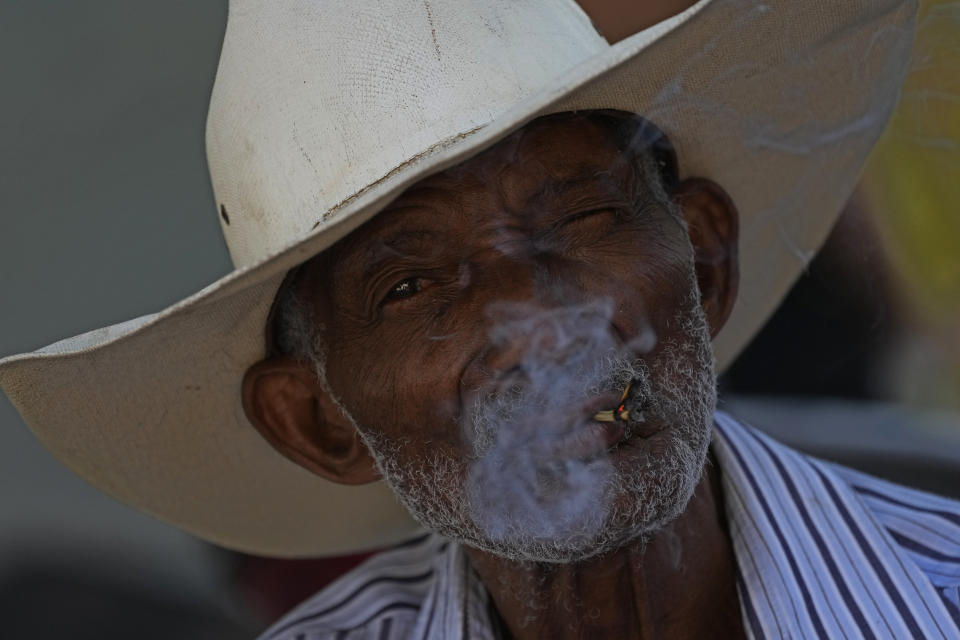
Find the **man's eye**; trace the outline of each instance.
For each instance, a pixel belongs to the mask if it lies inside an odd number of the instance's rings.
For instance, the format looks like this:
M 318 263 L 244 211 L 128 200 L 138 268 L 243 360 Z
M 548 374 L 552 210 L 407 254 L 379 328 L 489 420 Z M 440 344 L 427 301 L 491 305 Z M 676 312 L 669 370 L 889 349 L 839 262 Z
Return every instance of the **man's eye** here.
M 422 289 L 422 283 L 420 278 L 407 278 L 395 284 L 385 297 L 385 301 L 393 301 L 405 299 L 411 297 L 417 293 Z
M 621 219 L 621 212 L 615 209 L 609 208 L 599 209 L 586 211 L 567 216 L 553 226 L 557 229 L 580 223 L 589 223 L 594 224 L 607 223 L 611 221 L 615 221 L 619 222 Z

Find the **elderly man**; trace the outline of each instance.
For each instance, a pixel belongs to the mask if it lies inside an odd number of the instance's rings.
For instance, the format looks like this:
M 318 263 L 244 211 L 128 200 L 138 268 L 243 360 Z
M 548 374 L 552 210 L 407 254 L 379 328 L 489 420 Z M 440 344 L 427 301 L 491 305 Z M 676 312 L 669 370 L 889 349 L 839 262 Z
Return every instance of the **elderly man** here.
M 247 370 L 243 403 L 252 422 L 279 451 L 321 476 L 346 484 L 373 482 L 382 475 L 422 525 L 460 543 L 509 628 L 518 637 L 558 637 L 577 629 L 593 637 L 639 637 L 651 631 L 671 637 L 742 636 L 730 536 L 726 529 L 719 466 L 704 467 L 716 388 L 710 339 L 723 326 L 736 293 L 736 210 L 720 186 L 700 178 L 677 183 L 676 167 L 662 138 L 640 143 L 650 132 L 644 121 L 622 113 L 590 112 L 542 117 L 468 162 L 418 182 L 366 225 L 300 268 L 287 282 L 274 317 L 274 354 Z M 598 422 L 593 415 L 620 405 L 631 414 L 625 420 Z
M 224 230 L 238 271 L 170 310 L 2 361 L 0 381 L 34 430 L 65 461 L 108 492 L 225 546 L 278 555 L 315 555 L 401 543 L 369 560 L 275 624 L 265 638 L 814 637 L 954 637 L 960 630 L 960 505 L 799 455 L 715 410 L 715 375 L 759 326 L 828 228 L 895 101 L 909 43 L 913 7 L 892 1 L 865 8 L 705 0 L 610 47 L 575 4 L 539 2 L 318 3 L 234 0 L 211 110 L 207 147 Z

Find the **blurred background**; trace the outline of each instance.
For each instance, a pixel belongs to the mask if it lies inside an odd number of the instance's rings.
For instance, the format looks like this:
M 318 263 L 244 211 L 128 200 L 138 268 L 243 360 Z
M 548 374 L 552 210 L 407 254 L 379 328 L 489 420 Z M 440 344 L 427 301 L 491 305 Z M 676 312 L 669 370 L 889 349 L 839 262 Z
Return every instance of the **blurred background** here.
M 226 19 L 226 0 L 88 0 L 82 3 L 5 0 L 0 8 L 0 356 L 32 350 L 65 337 L 161 309 L 198 290 L 232 269 L 219 229 L 203 153 L 204 118 Z M 960 5 L 929 0 L 923 3 L 913 67 L 897 114 L 866 169 L 861 184 L 827 242 L 770 322 L 721 380 L 721 406 L 799 448 L 902 482 L 960 498 L 960 73 Z M 6 398 L 0 395 L 0 613 L 6 638 L 247 638 L 360 558 L 297 562 L 253 558 L 216 549 L 103 496 L 52 459 L 30 433 Z

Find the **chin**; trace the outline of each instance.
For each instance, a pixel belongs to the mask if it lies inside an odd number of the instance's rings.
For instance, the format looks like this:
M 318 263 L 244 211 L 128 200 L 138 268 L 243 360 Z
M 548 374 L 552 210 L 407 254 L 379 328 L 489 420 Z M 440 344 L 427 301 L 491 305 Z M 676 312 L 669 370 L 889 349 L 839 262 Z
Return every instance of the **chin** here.
M 539 563 L 574 563 L 630 546 L 644 546 L 653 535 L 684 512 L 702 475 L 709 440 L 708 431 L 689 441 L 667 429 L 641 442 L 622 444 L 608 456 L 576 470 L 580 479 L 593 483 L 590 487 L 574 487 L 577 491 L 562 492 L 539 501 L 534 509 L 527 503 L 514 503 L 515 496 L 479 496 L 482 486 L 466 493 L 471 507 L 468 526 L 438 531 L 469 546 L 510 560 Z

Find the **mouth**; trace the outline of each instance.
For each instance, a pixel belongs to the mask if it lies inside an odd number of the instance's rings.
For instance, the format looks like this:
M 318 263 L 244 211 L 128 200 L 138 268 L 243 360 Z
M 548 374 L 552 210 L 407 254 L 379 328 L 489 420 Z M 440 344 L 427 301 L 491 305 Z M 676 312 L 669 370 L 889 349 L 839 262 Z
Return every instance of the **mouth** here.
M 626 442 L 635 435 L 640 435 L 646 422 L 642 409 L 644 405 L 631 406 L 630 391 L 636 381 L 632 381 L 623 391 L 604 394 L 594 397 L 580 405 L 579 410 L 580 419 L 579 426 L 567 432 L 553 443 L 553 458 L 588 460 L 613 450 Z
M 631 410 L 626 407 L 626 402 L 629 396 L 630 391 L 635 381 L 631 381 L 626 387 L 620 396 L 619 401 L 615 409 L 608 409 L 597 412 L 593 417 L 594 421 L 602 423 L 610 423 L 618 421 L 629 423 L 631 418 Z M 644 417 L 641 411 L 634 411 L 634 420 L 644 421 Z
M 662 425 L 656 424 L 649 415 L 649 400 L 642 397 L 638 398 L 636 392 L 631 397 L 631 390 L 639 386 L 638 380 L 632 380 L 626 387 L 616 401 L 612 403 L 608 398 L 606 404 L 601 406 L 608 407 L 594 413 L 592 417 L 593 422 L 603 426 L 612 434 L 621 433 L 618 440 L 608 446 L 614 447 L 634 437 L 645 438 L 649 437 L 661 430 Z
M 574 408 L 575 419 L 571 421 L 562 417 L 562 412 L 547 412 L 539 415 L 537 422 L 545 421 L 559 423 L 567 423 L 567 427 L 556 430 L 533 432 L 525 444 L 534 447 L 538 459 L 546 461 L 570 460 L 575 459 L 587 461 L 614 451 L 635 438 L 646 438 L 660 431 L 661 425 L 651 420 L 647 411 L 649 403 L 639 390 L 642 386 L 633 379 L 622 392 L 611 392 L 598 395 L 584 401 Z M 518 446 L 524 446 L 524 441 L 514 443 Z

